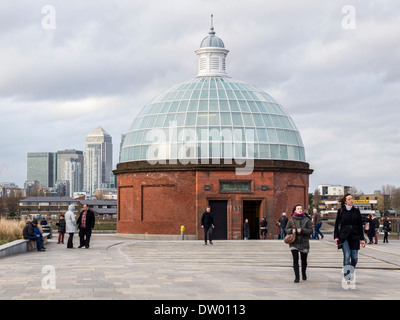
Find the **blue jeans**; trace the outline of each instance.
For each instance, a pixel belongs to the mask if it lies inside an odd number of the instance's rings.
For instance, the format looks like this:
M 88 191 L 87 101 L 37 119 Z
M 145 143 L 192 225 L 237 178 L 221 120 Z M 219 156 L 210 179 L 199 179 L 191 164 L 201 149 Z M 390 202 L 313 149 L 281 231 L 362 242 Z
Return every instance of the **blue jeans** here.
M 29 240 L 33 240 L 36 241 L 37 251 L 38 249 L 38 251 L 42 249 L 42 242 L 41 237 L 39 237 L 35 235 L 36 236 L 29 236 L 28 238 Z
M 349 275 L 351 270 L 354 270 L 358 261 L 358 250 L 356 250 L 350 249 L 348 241 L 349 240 L 345 240 L 343 244 L 342 251 L 343 251 L 344 259 L 343 258 L 344 274 L 346 279 Z M 348 267 L 350 266 L 354 268 L 352 268 Z
M 321 233 L 320 229 L 322 225 L 323 224 L 315 224 L 315 239 L 319 239 L 319 235 L 321 235 L 321 237 L 323 236 L 322 231 Z
M 281 239 L 284 239 L 286 237 L 286 233 L 285 228 L 281 228 L 281 236 L 280 234 Z

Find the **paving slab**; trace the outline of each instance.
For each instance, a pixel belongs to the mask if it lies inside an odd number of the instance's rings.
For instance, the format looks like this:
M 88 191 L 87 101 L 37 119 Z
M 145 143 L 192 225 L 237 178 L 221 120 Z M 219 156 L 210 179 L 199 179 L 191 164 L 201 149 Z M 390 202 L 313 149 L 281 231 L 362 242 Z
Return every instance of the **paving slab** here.
M 323 299 L 342 299 L 377 300 L 400 299 L 400 240 L 393 240 L 388 244 L 369 245 L 360 250 L 355 282 L 348 285 L 342 283 L 342 252 L 336 248 L 330 235 L 321 240 L 311 240 L 311 247 L 308 260 L 308 279 L 297 284 L 293 283 L 292 257 L 288 246 L 280 240 L 214 241 L 214 245 L 205 246 L 203 241 L 170 241 L 134 240 L 118 234 L 93 234 L 90 249 L 67 249 L 65 245 L 57 244 L 55 240 L 49 240 L 46 252 L 28 252 L 0 258 L 0 300 L 13 300 L 39 299 L 48 300 L 199 300 L 254 300 Z

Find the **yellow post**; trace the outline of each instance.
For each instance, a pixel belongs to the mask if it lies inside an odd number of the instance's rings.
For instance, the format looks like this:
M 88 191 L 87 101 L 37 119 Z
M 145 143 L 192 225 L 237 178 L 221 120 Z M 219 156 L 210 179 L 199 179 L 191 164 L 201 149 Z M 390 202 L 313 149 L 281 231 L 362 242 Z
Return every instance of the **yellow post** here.
M 181 227 L 181 240 L 184 240 L 184 234 L 185 228 L 183 224 Z

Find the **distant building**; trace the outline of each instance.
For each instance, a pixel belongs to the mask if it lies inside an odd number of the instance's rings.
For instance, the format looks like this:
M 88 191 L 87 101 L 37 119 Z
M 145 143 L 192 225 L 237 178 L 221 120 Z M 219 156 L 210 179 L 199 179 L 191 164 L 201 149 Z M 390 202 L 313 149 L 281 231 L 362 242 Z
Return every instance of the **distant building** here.
M 325 199 L 330 196 L 344 196 L 344 194 L 350 191 L 352 187 L 340 185 L 320 184 L 322 185 L 318 185 L 318 190 L 322 198 Z
M 353 195 L 354 202 L 354 206 L 360 210 L 361 214 L 365 216 L 369 214 L 373 214 L 378 217 L 382 216 L 383 212 L 379 212 L 384 208 L 383 202 L 385 201 L 385 196 L 376 194 L 364 194 L 360 195 Z M 344 195 L 340 195 L 336 196 L 330 196 L 329 199 L 323 199 L 320 204 L 321 213 L 324 218 L 328 220 L 332 220 L 336 219 L 337 212 L 340 207 L 340 198 Z
M 0 197 L 20 196 L 24 196 L 25 192 L 18 187 L 15 183 L 5 182 L 0 182 Z
M 29 197 L 19 201 L 19 213 L 22 218 L 37 218 L 37 217 L 49 219 L 58 219 L 60 215 L 65 213 L 67 211 L 70 204 L 76 205 L 75 206 L 74 212 L 77 216 L 81 211 L 85 203 L 94 211 L 95 215 L 104 218 L 115 218 L 117 213 L 117 200 L 79 200 L 68 197 Z
M 48 188 L 50 187 L 54 187 L 57 179 L 57 154 L 53 152 L 28 152 L 27 155 L 27 181 L 38 181 L 42 187 Z
M 82 200 L 80 201 L 83 207 L 84 203 L 85 204 L 98 216 L 102 218 L 116 218 L 117 216 L 117 200 Z
M 19 201 L 19 213 L 21 217 L 32 218 L 36 218 L 37 216 L 49 218 L 56 219 L 58 218 L 60 214 L 64 214 L 67 211 L 70 204 L 74 204 L 75 208 L 74 212 L 77 214 L 82 206 L 79 200 L 74 199 L 70 197 L 29 197 Z
M 86 136 L 85 152 L 84 159 L 84 191 L 88 192 L 92 196 L 96 190 L 102 188 L 107 188 L 110 183 L 110 174 L 112 171 L 113 158 L 112 160 L 112 137 L 102 128 L 98 126 Z
M 33 152 L 27 154 L 27 185 L 30 186 L 36 181 L 40 184 L 40 189 L 51 188 L 51 191 L 58 195 L 71 195 L 75 192 L 82 191 L 83 187 L 83 165 L 84 161 L 83 156 L 83 152 L 74 149 L 70 150 L 58 151 L 56 153 L 52 152 Z M 62 185 L 62 192 L 60 192 L 60 185 Z
M 83 190 L 83 171 L 84 159 L 83 152 L 73 149 L 71 150 L 57 151 L 57 181 L 68 181 L 68 188 L 66 194 L 67 196 L 71 196 L 75 192 L 79 192 Z

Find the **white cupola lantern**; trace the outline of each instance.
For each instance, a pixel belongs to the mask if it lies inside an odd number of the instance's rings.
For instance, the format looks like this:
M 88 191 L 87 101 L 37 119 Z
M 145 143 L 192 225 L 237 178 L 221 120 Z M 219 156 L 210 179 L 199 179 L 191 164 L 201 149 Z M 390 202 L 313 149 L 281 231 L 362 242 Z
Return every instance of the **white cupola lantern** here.
M 225 61 L 229 50 L 225 49 L 223 41 L 215 35 L 215 33 L 212 20 L 213 16 L 211 16 L 211 27 L 209 32 L 209 36 L 203 39 L 200 45 L 200 49 L 195 51 L 199 58 L 199 70 L 198 77 L 207 76 L 227 76 L 225 65 Z

